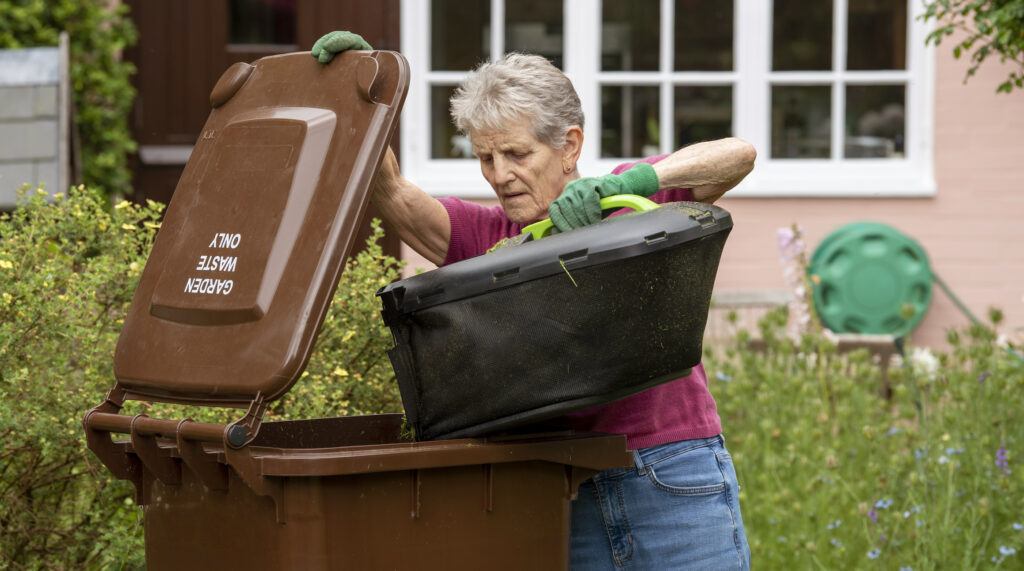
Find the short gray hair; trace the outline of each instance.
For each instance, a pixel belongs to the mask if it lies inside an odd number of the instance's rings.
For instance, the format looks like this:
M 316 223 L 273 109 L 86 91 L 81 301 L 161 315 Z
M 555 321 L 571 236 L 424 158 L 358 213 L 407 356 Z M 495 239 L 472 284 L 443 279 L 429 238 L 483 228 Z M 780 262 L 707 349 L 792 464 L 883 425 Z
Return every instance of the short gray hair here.
M 468 136 L 483 129 L 494 130 L 504 128 L 510 122 L 523 117 L 532 124 L 535 138 L 555 148 L 564 147 L 566 131 L 573 126 L 584 127 L 584 117 L 579 97 L 567 76 L 546 59 L 540 56 L 511 52 L 498 61 L 482 64 L 472 71 L 458 88 L 451 100 L 451 113 L 457 128 Z

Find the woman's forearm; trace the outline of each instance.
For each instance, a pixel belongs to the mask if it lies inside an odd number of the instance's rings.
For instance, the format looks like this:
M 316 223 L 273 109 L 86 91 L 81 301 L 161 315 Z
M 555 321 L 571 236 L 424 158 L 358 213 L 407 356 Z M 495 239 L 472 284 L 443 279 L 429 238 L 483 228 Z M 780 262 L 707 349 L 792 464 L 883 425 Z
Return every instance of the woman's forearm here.
M 752 170 L 756 156 L 756 152 L 752 145 L 738 138 L 727 138 L 721 140 L 697 143 L 678 150 L 654 165 L 655 172 L 658 176 L 660 188 L 692 188 L 697 201 L 712 202 L 737 184 Z

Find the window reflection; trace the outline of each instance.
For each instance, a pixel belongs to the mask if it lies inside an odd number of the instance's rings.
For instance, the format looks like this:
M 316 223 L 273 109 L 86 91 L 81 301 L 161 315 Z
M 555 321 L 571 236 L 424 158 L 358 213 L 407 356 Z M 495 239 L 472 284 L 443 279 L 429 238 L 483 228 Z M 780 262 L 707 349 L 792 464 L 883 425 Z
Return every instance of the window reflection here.
M 660 34 L 660 0 L 604 0 L 602 6 L 601 69 L 607 71 L 655 71 L 659 70 Z
M 905 122 L 905 85 L 875 85 L 871 86 L 851 85 L 846 88 L 846 122 L 845 157 L 850 158 L 900 158 L 904 156 Z
M 832 38 L 833 0 L 774 0 L 773 6 L 772 67 L 776 71 L 832 70 Z
M 296 43 L 296 5 L 296 0 L 230 0 L 230 43 L 239 44 L 291 45 Z
M 693 143 L 719 139 L 732 136 L 732 86 L 676 86 L 675 90 L 674 119 L 675 147 L 682 147 Z
M 547 58 L 558 68 L 563 68 L 564 53 L 563 42 L 563 19 L 564 9 L 561 1 L 541 0 L 505 0 L 505 51 L 536 54 Z
M 729 0 L 675 0 L 674 40 L 675 44 L 674 65 L 676 71 L 731 71 L 733 67 L 733 2 Z
M 458 132 L 451 119 L 450 112 L 450 100 L 456 88 L 454 85 L 433 85 L 431 89 L 430 101 L 431 125 L 431 158 L 437 159 L 460 158 L 473 158 L 472 148 L 468 138 L 462 134 Z
M 626 86 L 606 85 L 601 87 L 601 157 L 639 157 L 655 155 L 659 152 L 660 137 L 659 120 L 659 86 Z
M 771 154 L 772 158 L 830 158 L 831 140 L 831 86 L 777 86 L 772 86 L 771 107 Z
M 847 70 L 879 70 L 904 69 L 906 60 L 907 4 L 906 0 L 848 0 L 848 35 Z
M 431 69 L 439 71 L 461 71 L 470 70 L 480 63 L 490 58 L 491 4 L 490 0 L 432 0 L 431 11 Z

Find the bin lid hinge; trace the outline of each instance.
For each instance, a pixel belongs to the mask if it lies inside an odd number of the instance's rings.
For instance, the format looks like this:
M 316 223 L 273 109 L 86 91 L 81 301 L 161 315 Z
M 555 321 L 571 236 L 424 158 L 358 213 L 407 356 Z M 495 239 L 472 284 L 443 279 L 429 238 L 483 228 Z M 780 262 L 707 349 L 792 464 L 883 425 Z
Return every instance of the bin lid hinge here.
M 225 444 L 226 448 L 240 449 L 246 446 L 256 438 L 269 402 L 264 397 L 262 392 L 258 392 L 249 407 L 244 417 L 229 424 L 225 433 Z

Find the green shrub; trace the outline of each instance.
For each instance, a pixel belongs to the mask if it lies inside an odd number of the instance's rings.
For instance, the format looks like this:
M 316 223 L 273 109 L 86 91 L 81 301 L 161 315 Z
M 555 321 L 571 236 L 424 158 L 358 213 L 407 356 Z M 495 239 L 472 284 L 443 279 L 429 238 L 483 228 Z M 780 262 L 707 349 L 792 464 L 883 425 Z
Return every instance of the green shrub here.
M 925 21 L 935 20 L 936 26 L 926 37 L 926 44 L 940 45 L 943 39 L 951 36 L 958 31 L 964 34 L 953 47 L 953 56 L 958 59 L 968 54 L 969 65 L 964 81 L 975 75 L 981 64 L 990 57 L 997 57 L 1000 62 L 1009 68 L 1007 76 L 997 87 L 996 92 L 1010 93 L 1015 89 L 1024 89 L 1024 0 L 924 0 L 925 11 L 920 18 Z
M 145 207 L 123 202 L 111 209 L 101 194 L 79 187 L 48 202 L 42 190 L 31 193 L 14 212 L 0 219 L 0 568 L 134 568 L 143 566 L 141 513 L 132 500 L 132 485 L 114 479 L 85 446 L 81 418 L 114 384 L 112 362 L 116 339 L 154 237 L 163 206 L 150 201 Z M 306 374 L 268 415 L 268 420 L 401 411 L 398 392 L 384 354 L 391 338 L 379 318 L 375 289 L 399 276 L 399 262 L 383 254 L 378 243 L 383 233 L 377 223 L 365 250 L 348 263 Z M 125 413 L 146 409 L 152 417 L 221 420 L 240 417 L 239 410 L 179 410 L 175 407 L 132 402 Z
M 134 66 L 122 58 L 122 51 L 136 42 L 136 32 L 125 3 L 106 0 L 0 0 L 0 49 L 57 45 L 60 32 L 68 31 L 70 43 L 70 76 L 82 154 L 82 175 L 85 183 L 110 194 L 131 194 L 131 174 L 127 160 L 137 147 L 128 126 L 135 92 L 130 79 L 135 70 Z
M 706 363 L 742 486 L 741 503 L 755 565 L 767 569 L 911 568 L 917 571 L 942 568 L 971 569 L 999 564 L 1020 569 L 1024 536 L 1024 467 L 1016 465 L 1024 444 L 1024 421 L 1020 397 L 1024 384 L 1024 362 L 999 347 L 991 327 L 974 326 L 964 334 L 952 334 L 953 350 L 935 355 L 924 349 L 913 350 L 903 366 L 891 370 L 892 398 L 882 398 L 879 368 L 865 351 L 840 356 L 824 337 L 807 335 L 797 344 L 783 335 L 785 311 L 771 314 L 760 325 L 768 346 L 761 352 L 747 349 L 748 334 L 740 333 L 735 346 L 709 354 Z

